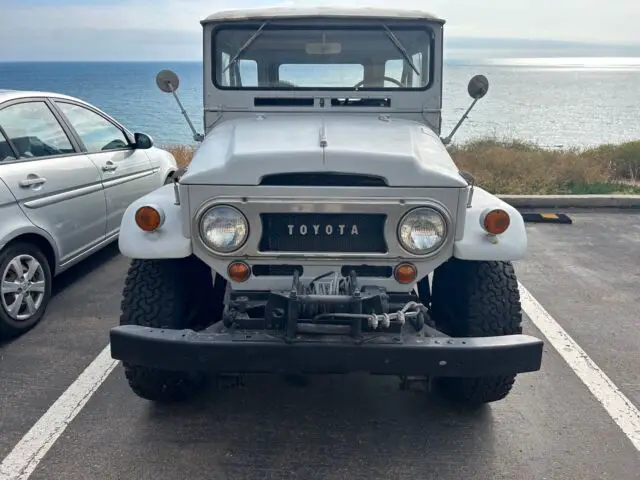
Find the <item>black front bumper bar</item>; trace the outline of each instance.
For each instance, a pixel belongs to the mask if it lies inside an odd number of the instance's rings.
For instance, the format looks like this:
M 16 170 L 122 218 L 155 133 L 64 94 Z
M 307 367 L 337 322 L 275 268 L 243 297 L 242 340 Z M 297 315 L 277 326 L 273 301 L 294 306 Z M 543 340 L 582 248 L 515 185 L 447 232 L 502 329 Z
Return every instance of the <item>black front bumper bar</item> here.
M 113 358 L 129 364 L 174 371 L 202 371 L 214 373 L 320 373 L 325 374 L 359 372 L 393 375 L 444 377 L 472 377 L 515 374 L 540 370 L 543 341 L 527 335 L 464 338 L 411 336 L 385 333 L 366 336 L 363 342 L 357 343 L 345 336 L 326 336 L 306 338 L 292 343 L 273 332 L 244 330 L 226 333 L 186 330 L 170 330 L 131 325 L 114 327 L 110 332 L 111 354 Z

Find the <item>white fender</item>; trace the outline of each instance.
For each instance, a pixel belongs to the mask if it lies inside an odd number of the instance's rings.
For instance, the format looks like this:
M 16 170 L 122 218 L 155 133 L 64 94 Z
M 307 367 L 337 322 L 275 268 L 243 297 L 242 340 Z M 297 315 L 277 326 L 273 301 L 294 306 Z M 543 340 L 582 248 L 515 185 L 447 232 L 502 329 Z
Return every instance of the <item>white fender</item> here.
M 148 259 L 183 258 L 189 256 L 192 252 L 191 240 L 183 235 L 180 205 L 175 205 L 174 185 L 168 184 L 157 189 L 131 203 L 125 211 L 121 223 L 118 242 L 120 251 L 124 256 L 134 259 Z M 159 208 L 164 216 L 164 222 L 156 231 L 146 232 L 140 229 L 135 222 L 135 214 L 137 209 L 145 204 Z
M 462 238 L 454 243 L 454 249 L 453 256 L 457 258 L 467 260 L 488 261 L 492 260 L 503 261 L 510 261 L 522 259 L 525 255 L 527 250 L 527 234 L 524 221 L 519 211 L 499 198 L 480 188 L 475 187 L 472 202 L 472 207 L 465 209 L 466 216 Z M 510 227 L 502 234 L 497 236 L 492 240 L 482 228 L 480 220 L 482 213 L 492 208 L 499 208 L 505 210 L 510 215 Z

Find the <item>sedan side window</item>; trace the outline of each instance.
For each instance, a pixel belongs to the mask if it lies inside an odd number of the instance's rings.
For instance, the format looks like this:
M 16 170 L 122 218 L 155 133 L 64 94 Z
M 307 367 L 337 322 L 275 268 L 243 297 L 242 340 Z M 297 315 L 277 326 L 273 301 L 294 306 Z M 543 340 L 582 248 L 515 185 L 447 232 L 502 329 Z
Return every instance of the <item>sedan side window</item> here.
M 88 109 L 74 104 L 63 102 L 56 102 L 58 106 L 81 138 L 89 153 L 101 152 L 110 150 L 131 148 L 124 133 L 117 127 L 103 117 Z
M 16 160 L 15 156 L 11 147 L 3 133 L 0 130 L 0 163 L 4 160 Z
M 62 127 L 46 103 L 39 101 L 30 101 L 11 105 L 0 110 L 0 125 L 17 150 L 20 158 L 34 158 L 75 153 L 74 149 Z

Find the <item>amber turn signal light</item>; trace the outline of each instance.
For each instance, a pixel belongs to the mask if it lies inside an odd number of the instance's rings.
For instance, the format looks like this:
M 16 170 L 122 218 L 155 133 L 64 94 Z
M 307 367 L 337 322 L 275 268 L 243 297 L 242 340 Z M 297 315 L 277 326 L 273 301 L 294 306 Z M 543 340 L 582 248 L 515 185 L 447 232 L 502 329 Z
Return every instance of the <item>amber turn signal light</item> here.
M 500 209 L 493 209 L 484 216 L 482 225 L 485 231 L 491 234 L 498 235 L 503 233 L 507 230 L 510 225 L 510 217 L 508 213 L 504 210 Z
M 135 218 L 136 223 L 140 229 L 147 232 L 151 232 L 159 228 L 162 224 L 164 219 L 162 213 L 157 209 L 151 206 L 143 206 L 136 211 Z
M 397 281 L 402 284 L 408 284 L 413 282 L 417 277 L 417 271 L 415 267 L 411 264 L 407 263 L 403 263 L 396 266 L 394 273 L 394 276 Z
M 249 277 L 251 272 L 249 265 L 243 262 L 237 261 L 233 261 L 228 267 L 228 274 L 230 278 L 234 281 L 238 282 L 242 282 L 246 281 Z

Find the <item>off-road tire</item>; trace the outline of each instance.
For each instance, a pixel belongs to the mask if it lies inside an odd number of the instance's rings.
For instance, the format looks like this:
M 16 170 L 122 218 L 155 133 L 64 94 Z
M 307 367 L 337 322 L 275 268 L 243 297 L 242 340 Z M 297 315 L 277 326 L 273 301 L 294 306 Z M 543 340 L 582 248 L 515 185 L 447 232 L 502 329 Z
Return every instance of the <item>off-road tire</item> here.
M 452 336 L 469 337 L 499 336 L 522 333 L 522 314 L 518 284 L 513 266 L 510 262 L 500 261 L 467 261 L 454 258 L 437 268 L 433 277 L 431 313 L 438 329 Z M 509 394 L 514 384 L 516 375 L 469 378 L 437 378 L 434 383 L 443 395 L 448 399 L 472 405 L 478 405 L 502 400 Z
M 131 262 L 125 282 L 121 306 L 122 310 L 120 321 L 120 325 L 139 325 L 157 328 L 173 329 L 192 328 L 196 330 L 216 321 L 222 310 L 223 293 L 217 281 L 214 289 L 210 268 L 193 256 L 185 259 L 135 260 Z M 156 402 L 167 403 L 188 400 L 206 387 L 208 378 L 204 373 L 167 371 L 123 363 L 125 375 L 131 388 L 139 397 Z
M 0 283 L 2 280 L 2 276 L 7 266 L 12 259 L 20 255 L 29 255 L 36 259 L 42 268 L 44 276 L 45 290 L 40 306 L 36 311 L 29 319 L 20 321 L 13 319 L 5 309 L 0 300 L 0 339 L 10 339 L 15 338 L 30 330 L 41 321 L 45 313 L 51 297 L 52 289 L 52 276 L 51 267 L 49 261 L 40 249 L 32 243 L 23 241 L 17 241 L 6 246 L 0 253 Z

